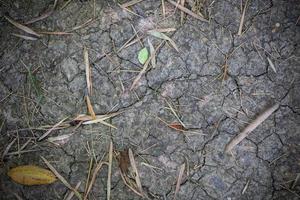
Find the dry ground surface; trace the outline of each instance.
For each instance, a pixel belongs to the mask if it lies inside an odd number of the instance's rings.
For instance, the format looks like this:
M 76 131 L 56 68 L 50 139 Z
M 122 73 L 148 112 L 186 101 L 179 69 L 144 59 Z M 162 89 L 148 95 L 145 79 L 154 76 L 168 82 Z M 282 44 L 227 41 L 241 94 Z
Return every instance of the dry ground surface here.
M 26 25 L 36 31 L 58 31 L 72 33 L 68 35 L 44 34 L 38 38 L 21 38 L 11 34 L 30 35 L 10 24 L 4 15 L 23 24 L 42 14 L 53 5 L 53 1 L 25 0 L 1 1 L 0 58 L 0 73 L 1 180 L 0 199 L 26 199 L 30 200 L 61 199 L 71 191 L 60 181 L 41 186 L 24 186 L 13 182 L 6 174 L 9 169 L 21 165 L 32 164 L 47 168 L 41 156 L 47 159 L 56 170 L 74 187 L 80 180 L 79 193 L 84 194 L 88 175 L 101 160 L 107 162 L 110 141 L 114 142 L 111 178 L 111 199 L 174 199 L 177 181 L 178 182 L 177 199 L 187 200 L 232 199 L 254 199 L 258 200 L 279 199 L 299 199 L 300 193 L 300 102 L 300 57 L 299 0 L 248 0 L 241 35 L 237 35 L 245 2 L 225 0 L 187 1 L 184 6 L 195 13 L 201 12 L 209 22 L 204 22 L 186 14 L 181 21 L 181 11 L 167 1 L 153 0 L 144 0 L 126 9 L 121 8 L 116 1 L 90 1 L 71 0 L 65 7 L 66 1 L 59 1 L 55 10 L 48 18 Z M 105 121 L 118 129 L 99 123 L 76 127 L 76 122 L 72 121 L 70 127 L 52 131 L 42 140 L 37 139 L 47 131 L 46 125 L 50 127 L 67 117 L 64 125 L 78 115 L 87 113 L 85 98 L 89 94 L 96 115 L 121 112 Z M 143 191 L 144 197 L 138 195 L 125 185 L 120 175 L 120 163 L 126 166 L 128 160 L 125 151 L 130 148 L 133 152 Z M 225 145 L 259 114 L 275 103 L 279 103 L 279 108 L 228 153 L 224 153 Z M 138 53 L 144 46 L 149 49 L 148 39 L 156 47 L 162 43 L 156 54 L 156 66 L 149 65 L 134 88 L 130 90 L 133 82 L 143 68 L 137 57 Z M 87 199 L 106 199 L 108 168 L 105 163 L 100 170 Z M 149 35 L 147 30 L 173 28 L 171 32 L 165 32 L 179 48 L 177 52 L 171 43 Z M 83 52 L 84 47 L 88 53 L 92 84 L 92 95 L 87 91 L 86 70 Z M 55 144 L 49 142 L 49 138 L 73 133 L 70 137 Z M 131 45 L 121 48 L 130 38 L 140 38 Z M 176 123 L 177 130 L 171 127 L 169 123 Z M 185 166 L 181 177 L 179 181 L 181 166 Z M 120 161 L 120 152 L 126 156 Z M 185 124 L 184 130 L 178 123 Z

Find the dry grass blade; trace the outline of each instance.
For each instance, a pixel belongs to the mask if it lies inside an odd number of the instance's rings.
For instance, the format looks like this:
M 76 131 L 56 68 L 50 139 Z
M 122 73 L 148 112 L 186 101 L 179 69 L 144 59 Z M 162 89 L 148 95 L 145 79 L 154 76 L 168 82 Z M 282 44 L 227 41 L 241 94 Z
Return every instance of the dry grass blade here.
M 88 25 L 94 21 L 96 19 L 93 18 L 88 19 L 86 22 L 85 22 L 79 25 L 72 28 L 71 31 L 74 31 L 82 28 Z
M 8 153 L 13 144 L 16 142 L 17 138 L 14 138 L 13 141 L 8 144 L 4 151 L 2 155 L 2 161 L 4 158 Z
M 275 73 L 277 73 L 275 66 L 269 57 L 267 57 L 267 60 L 270 66 Z
M 143 194 L 142 184 L 141 183 L 138 170 L 136 165 L 133 153 L 131 149 L 129 149 L 128 152 L 128 154 L 131 166 L 133 171 L 134 171 L 135 175 L 135 179 L 137 187 L 139 191 L 139 193 Z
M 36 36 L 39 37 L 40 37 L 40 35 L 28 27 L 21 24 L 6 16 L 4 16 L 6 20 L 16 27 L 22 30 L 23 30 L 23 31 Z
M 104 125 L 108 126 L 112 128 L 116 129 L 118 128 L 104 121 L 105 120 L 111 118 L 120 114 L 121 113 L 123 112 L 115 112 L 117 113 L 113 113 L 104 115 L 96 115 L 96 119 L 92 119 L 87 121 L 85 121 L 81 124 L 87 125 L 89 124 L 102 123 Z
M 170 103 L 166 100 L 165 100 L 168 105 L 168 107 L 169 107 L 171 111 L 174 115 L 184 128 L 186 128 L 186 126 L 185 125 L 179 117 L 178 115 Z
M 46 160 L 42 155 L 41 157 L 42 159 L 50 170 L 54 173 L 59 180 L 68 188 L 72 191 L 73 191 L 75 195 L 76 195 L 78 199 L 82 200 L 82 198 L 79 192 L 70 185 L 65 179 L 65 178 L 60 175 L 54 167 L 50 164 L 48 160 Z
M 144 0 L 132 0 L 128 2 L 121 5 L 122 8 L 126 8 L 127 7 L 132 6 Z
M 49 17 L 53 12 L 55 9 L 57 5 L 58 0 L 55 0 L 53 5 L 51 9 L 45 12 L 39 16 L 32 19 L 24 23 L 25 24 L 27 25 L 33 23 L 44 19 Z
M 184 13 L 185 12 L 181 11 L 181 19 L 180 20 L 182 26 L 184 18 Z M 183 6 L 184 8 L 185 0 L 181 0 L 180 2 L 181 6 Z
M 83 52 L 84 56 L 85 68 L 86 74 L 86 78 L 87 84 L 88 94 L 91 95 L 92 93 L 92 87 L 91 72 L 89 61 L 89 57 L 87 48 L 85 46 Z
M 166 13 L 165 4 L 165 0 L 161 0 L 162 6 L 162 10 L 163 16 L 165 19 Z
M 89 96 L 88 95 L 84 98 L 86 98 L 87 110 L 89 115 L 91 115 L 92 119 L 92 120 L 96 119 L 96 115 L 93 109 L 93 107 L 90 100 Z
M 65 199 L 66 200 L 71 200 L 74 195 L 74 191 L 71 191 Z M 76 190 L 78 190 L 81 184 L 81 181 L 80 181 L 76 184 L 75 189 Z
M 185 7 L 179 4 L 178 4 L 175 2 L 171 0 L 167 0 L 167 1 L 176 7 L 180 10 L 193 17 L 199 20 L 204 22 L 208 22 L 208 20 L 207 20 L 193 12 Z
M 67 119 L 69 118 L 67 117 L 61 120 L 61 121 L 56 124 L 50 129 L 39 138 L 38 141 L 40 141 L 46 137 L 54 130 L 58 127 Z
M 163 43 L 160 43 L 153 54 L 153 55 L 150 56 L 144 65 L 143 68 L 138 75 L 134 80 L 130 88 L 130 90 L 133 90 L 136 86 L 140 80 L 141 78 L 146 72 L 148 68 L 149 63 L 151 60 L 155 55 L 158 49 L 159 49 L 162 44 Z
M 149 31 L 148 30 L 148 34 L 149 34 L 155 37 L 166 40 L 169 42 L 170 42 L 170 43 L 176 51 L 180 51 L 179 50 L 175 42 L 169 37 L 163 33 L 153 30 Z
M 38 33 L 46 35 L 71 35 L 74 33 L 59 31 L 42 31 L 38 32 Z
M 245 138 L 258 126 L 264 121 L 275 111 L 279 108 L 279 104 L 276 104 L 274 105 L 261 114 L 251 123 L 240 133 L 236 136 L 227 144 L 225 148 L 225 152 L 228 153 L 238 144 Z
M 177 179 L 176 187 L 174 196 L 173 200 L 175 200 L 180 189 L 180 186 L 182 182 L 183 174 L 184 176 L 185 167 L 185 163 L 181 165 Z
M 18 37 L 23 39 L 28 40 L 34 41 L 38 39 L 39 38 L 24 35 L 19 34 L 15 33 L 11 33 L 11 35 Z
M 242 35 L 242 31 L 244 22 L 245 15 L 248 2 L 248 0 L 246 0 L 245 7 L 244 5 L 243 12 L 241 18 L 239 27 L 238 34 L 240 37 Z
M 111 140 L 109 148 L 109 153 L 108 158 L 109 156 L 108 163 L 108 171 L 107 186 L 107 200 L 111 199 L 110 198 L 111 192 L 111 179 L 112 167 L 113 151 L 113 144 Z
M 157 29 L 153 29 L 153 31 L 162 32 L 160 33 L 167 32 L 171 32 L 176 31 L 176 28 L 159 28 Z
M 300 178 L 300 173 L 298 173 L 291 187 L 291 189 L 294 189 L 296 186 Z
M 103 164 L 105 164 L 105 162 L 101 162 L 101 160 L 96 166 L 96 168 L 94 169 L 92 177 L 86 192 L 84 196 L 84 200 L 88 198 L 87 197 L 92 188 L 93 185 L 96 179 L 96 177 L 100 169 L 102 168 Z

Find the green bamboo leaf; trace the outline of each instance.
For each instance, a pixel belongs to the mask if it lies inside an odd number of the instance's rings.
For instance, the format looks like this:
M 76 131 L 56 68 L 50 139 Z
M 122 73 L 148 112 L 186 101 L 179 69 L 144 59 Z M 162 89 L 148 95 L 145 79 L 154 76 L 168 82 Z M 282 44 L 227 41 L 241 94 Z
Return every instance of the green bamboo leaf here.
M 147 60 L 149 56 L 149 53 L 146 47 L 145 47 L 139 51 L 138 55 L 138 59 L 141 64 L 145 64 L 145 63 Z

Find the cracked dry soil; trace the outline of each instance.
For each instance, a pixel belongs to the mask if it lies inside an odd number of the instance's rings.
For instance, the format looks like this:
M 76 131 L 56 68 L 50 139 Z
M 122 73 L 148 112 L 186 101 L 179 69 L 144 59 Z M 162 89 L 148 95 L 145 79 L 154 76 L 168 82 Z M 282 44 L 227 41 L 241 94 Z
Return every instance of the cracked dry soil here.
M 86 26 L 74 31 L 72 35 L 46 35 L 35 41 L 24 40 L 16 37 L 10 33 L 23 33 L 4 19 L 5 14 L 20 22 L 24 22 L 44 12 L 54 1 L 28 1 L 0 1 L 1 9 L 0 100 L 1 114 L 1 156 L 9 143 L 18 138 L 7 153 L 16 152 L 28 141 L 23 153 L 9 154 L 2 158 L 0 199 L 62 199 L 69 191 L 60 181 L 44 186 L 23 186 L 12 182 L 6 174 L 9 168 L 26 164 L 45 165 L 39 156 L 44 156 L 73 187 L 81 180 L 78 191 L 83 193 L 91 158 L 101 159 L 106 154 L 111 139 L 115 150 L 130 148 L 136 153 L 136 161 L 144 191 L 150 199 L 173 199 L 180 166 L 185 162 L 186 168 L 177 198 L 182 200 L 219 199 L 231 200 L 250 199 L 260 200 L 277 199 L 300 199 L 300 182 L 296 180 L 300 172 L 300 75 L 299 44 L 300 39 L 299 18 L 300 2 L 296 0 L 250 0 L 246 12 L 242 36 L 237 35 L 242 13 L 240 1 L 206 0 L 202 11 L 210 20 L 209 24 L 186 15 L 181 25 L 179 9 L 174 13 L 174 6 L 165 2 L 166 17 L 162 16 L 162 1 L 145 0 L 130 7 L 138 16 L 121 9 L 115 1 L 71 1 L 64 9 L 57 9 L 50 17 L 29 25 L 35 30 L 67 31 L 85 22 L 96 14 L 96 19 Z M 80 126 L 65 144 L 56 146 L 46 141 L 36 141 L 45 132 L 32 127 L 55 124 L 66 116 L 72 117 L 87 111 L 83 95 L 87 94 L 83 53 L 84 45 L 88 48 L 92 74 L 93 88 L 92 102 L 96 113 L 103 114 L 113 111 L 125 111 L 110 120 L 116 130 L 100 124 Z M 156 46 L 162 41 L 146 34 L 147 30 L 156 28 L 176 28 L 174 32 L 166 33 L 178 46 L 179 52 L 165 42 L 156 55 L 157 63 L 155 68 L 151 68 L 145 73 L 134 91 L 129 91 L 130 86 L 142 67 L 137 60 L 137 53 L 144 45 L 148 48 L 148 38 Z M 281 106 L 233 150 L 231 155 L 224 154 L 224 146 L 262 111 L 277 101 Z M 142 199 L 124 185 L 119 173 L 117 160 L 113 160 L 111 199 Z M 107 167 L 100 170 L 88 199 L 106 199 Z M 168 108 L 165 99 L 171 103 L 188 130 L 200 134 L 184 134 L 166 126 L 157 117 L 171 123 L 177 120 Z M 30 67 L 41 85 L 44 98 L 40 103 L 32 87 L 26 67 Z M 135 34 L 133 27 L 138 31 L 141 41 L 119 51 L 120 47 Z M 52 132 L 51 136 L 63 135 L 71 132 L 72 128 Z M 227 69 L 227 76 L 222 78 L 223 70 Z M 59 8 L 66 1 L 59 1 Z M 274 64 L 276 73 L 268 60 Z M 193 1 L 187 1 L 186 7 Z

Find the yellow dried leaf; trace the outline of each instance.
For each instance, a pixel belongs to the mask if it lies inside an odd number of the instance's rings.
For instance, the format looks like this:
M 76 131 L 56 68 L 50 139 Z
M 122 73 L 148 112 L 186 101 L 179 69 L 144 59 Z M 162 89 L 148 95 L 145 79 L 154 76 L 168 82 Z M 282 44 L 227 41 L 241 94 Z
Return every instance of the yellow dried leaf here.
M 17 183 L 24 185 L 37 185 L 50 184 L 56 181 L 56 176 L 50 171 L 46 169 L 37 166 L 31 165 L 23 165 L 25 166 L 20 166 L 13 168 L 8 171 L 8 175 L 11 179 Z

